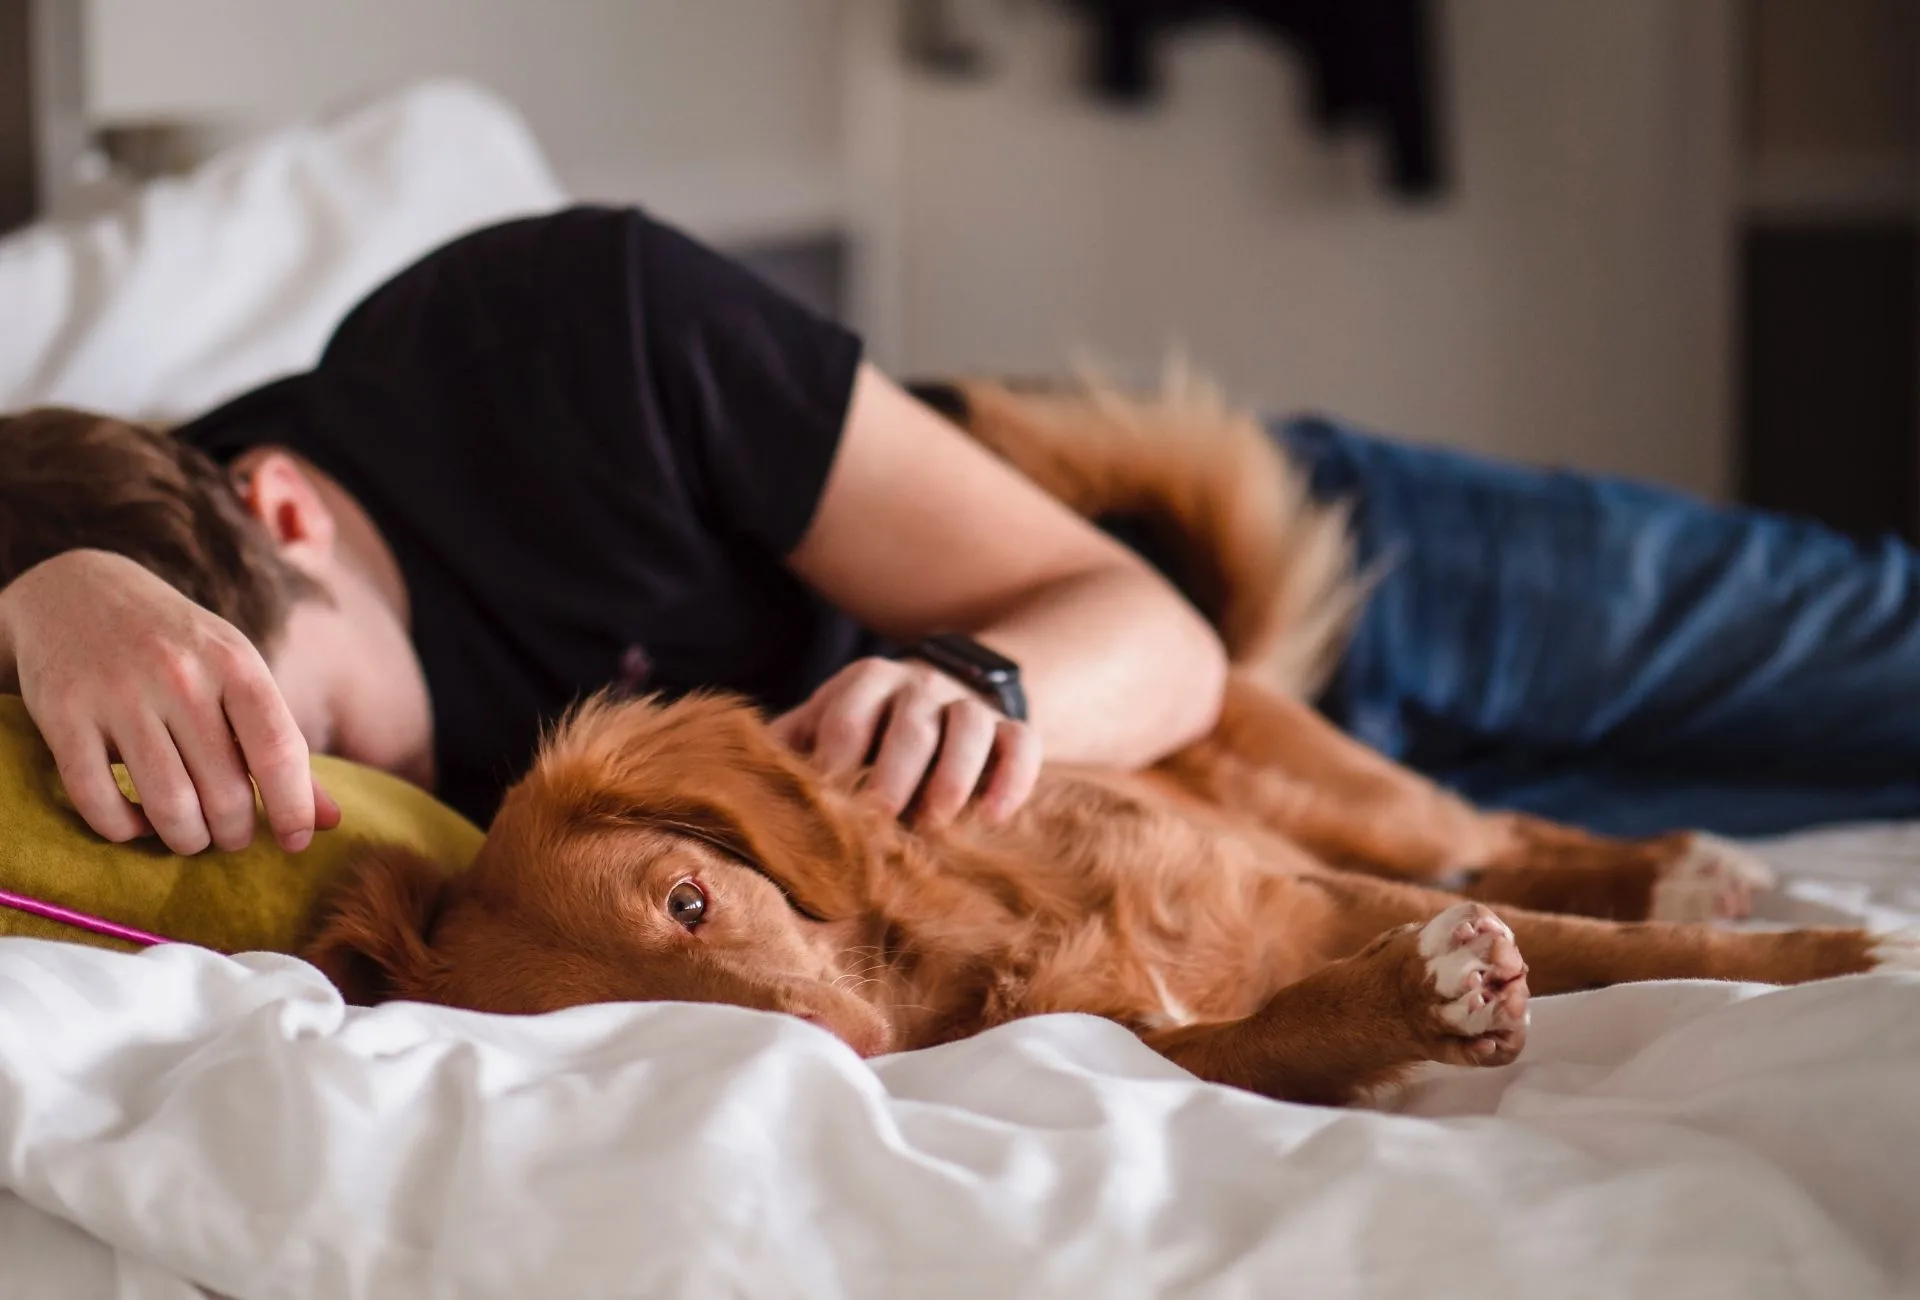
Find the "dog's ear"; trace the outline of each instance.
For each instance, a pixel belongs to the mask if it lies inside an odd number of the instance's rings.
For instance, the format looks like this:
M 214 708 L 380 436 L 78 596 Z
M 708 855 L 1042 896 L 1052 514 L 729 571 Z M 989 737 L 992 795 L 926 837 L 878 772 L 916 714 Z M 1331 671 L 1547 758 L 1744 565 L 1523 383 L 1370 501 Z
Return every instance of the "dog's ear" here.
M 855 849 L 856 840 L 824 804 L 817 782 L 789 755 L 774 752 L 778 742 L 769 742 L 765 762 L 755 764 L 750 772 L 730 771 L 719 781 L 707 779 L 652 800 L 638 809 L 640 821 L 667 830 L 680 829 L 741 859 L 780 883 L 793 905 L 815 920 L 843 920 L 863 912 L 865 861 Z
M 350 1005 L 371 1006 L 390 1000 L 422 996 L 440 967 L 428 941 L 450 878 L 443 868 L 411 850 L 392 846 L 369 846 L 355 856 L 332 891 L 322 900 L 315 933 L 299 955 L 323 972 Z
M 846 811 L 836 808 L 812 769 L 775 736 L 757 713 L 739 700 L 696 695 L 662 707 L 649 701 L 591 702 L 576 713 L 549 742 L 524 793 L 541 805 L 566 807 L 576 817 L 682 831 L 736 854 L 777 880 L 801 911 L 823 920 L 846 919 L 865 911 L 867 864 L 860 835 Z

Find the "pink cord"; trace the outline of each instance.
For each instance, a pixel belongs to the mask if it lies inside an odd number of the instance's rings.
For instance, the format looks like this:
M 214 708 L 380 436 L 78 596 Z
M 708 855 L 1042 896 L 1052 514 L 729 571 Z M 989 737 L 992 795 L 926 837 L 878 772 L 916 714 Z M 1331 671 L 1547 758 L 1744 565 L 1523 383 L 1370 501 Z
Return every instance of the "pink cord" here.
M 170 943 L 174 941 L 133 928 L 0 889 L 0 906 L 93 932 L 150 947 Z

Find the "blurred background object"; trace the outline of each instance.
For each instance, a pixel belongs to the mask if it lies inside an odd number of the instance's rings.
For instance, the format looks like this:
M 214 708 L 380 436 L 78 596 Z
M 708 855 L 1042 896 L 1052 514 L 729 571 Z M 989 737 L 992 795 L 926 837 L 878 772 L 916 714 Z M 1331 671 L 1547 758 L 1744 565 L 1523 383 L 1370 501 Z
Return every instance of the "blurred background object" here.
M 1920 540 L 1920 260 L 1916 255 L 1920 202 L 1920 7 L 1911 0 L 1753 0 L 1745 33 L 1746 88 L 1742 127 L 1740 494 L 1754 504 L 1818 517 L 1861 535 L 1889 532 Z
M 1914 243 L 1920 42 L 1912 0 L 1413 0 L 1392 3 L 1039 0 L 0 0 L 0 145 L 60 120 L 66 135 L 23 151 L 39 171 L 82 154 L 122 179 L 182 166 L 207 148 L 432 75 L 457 74 L 488 85 L 525 114 L 562 183 L 578 198 L 642 202 L 864 330 L 878 359 L 905 372 L 1058 372 L 1086 354 L 1143 381 L 1178 347 L 1244 399 L 1280 412 L 1315 408 L 1416 438 L 1811 511 L 1850 528 L 1913 530 L 1920 515 Z M 1365 33 L 1301 29 L 1300 13 L 1416 16 L 1381 38 L 1421 70 L 1371 84 L 1418 88 L 1436 162 L 1425 202 L 1408 202 L 1384 94 L 1341 98 L 1327 72 L 1366 56 Z M 1151 10 L 1149 97 L 1118 107 L 1089 81 L 1122 24 Z M 47 193 L 0 219 L 63 208 Z
M 42 214 L 60 215 L 67 210 L 73 194 L 86 180 L 87 139 L 83 16 L 81 0 L 7 0 L 0 4 L 0 232 Z
M 132 183 L 185 174 L 214 156 L 223 149 L 241 142 L 248 133 L 230 120 L 192 118 L 182 115 L 168 115 L 149 121 L 129 117 L 101 125 L 90 136 L 103 164 Z
M 1438 53 L 1430 34 L 1432 0 L 1072 0 L 1093 24 L 1088 67 L 1093 87 L 1111 103 L 1151 103 L 1164 89 L 1157 48 L 1190 27 L 1229 20 L 1282 46 L 1298 61 L 1313 122 L 1325 132 L 1363 126 L 1380 134 L 1389 186 L 1400 196 L 1417 200 L 1436 196 L 1444 186 L 1440 143 L 1444 112 L 1435 79 Z

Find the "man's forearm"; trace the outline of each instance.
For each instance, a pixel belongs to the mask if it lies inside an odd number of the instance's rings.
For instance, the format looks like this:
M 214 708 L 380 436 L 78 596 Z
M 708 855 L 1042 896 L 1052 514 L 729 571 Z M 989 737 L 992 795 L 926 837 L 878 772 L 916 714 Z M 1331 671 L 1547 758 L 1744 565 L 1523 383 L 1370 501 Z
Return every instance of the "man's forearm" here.
M 1226 656 L 1219 640 L 1198 613 L 1152 573 L 1129 565 L 1114 565 L 1076 576 L 1036 592 L 973 634 L 983 643 L 1020 664 L 1032 722 L 1050 760 L 1131 769 L 1147 766 L 1208 732 L 1217 718 L 1226 678 Z

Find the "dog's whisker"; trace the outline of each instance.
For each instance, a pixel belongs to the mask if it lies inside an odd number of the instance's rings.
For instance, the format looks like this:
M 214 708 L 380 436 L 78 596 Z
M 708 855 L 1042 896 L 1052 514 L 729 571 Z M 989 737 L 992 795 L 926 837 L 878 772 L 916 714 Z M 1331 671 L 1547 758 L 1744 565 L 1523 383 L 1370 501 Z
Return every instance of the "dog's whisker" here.
M 850 975 L 842 975 L 834 979 L 833 986 L 838 989 L 851 990 L 884 983 L 880 980 L 875 978 Z

